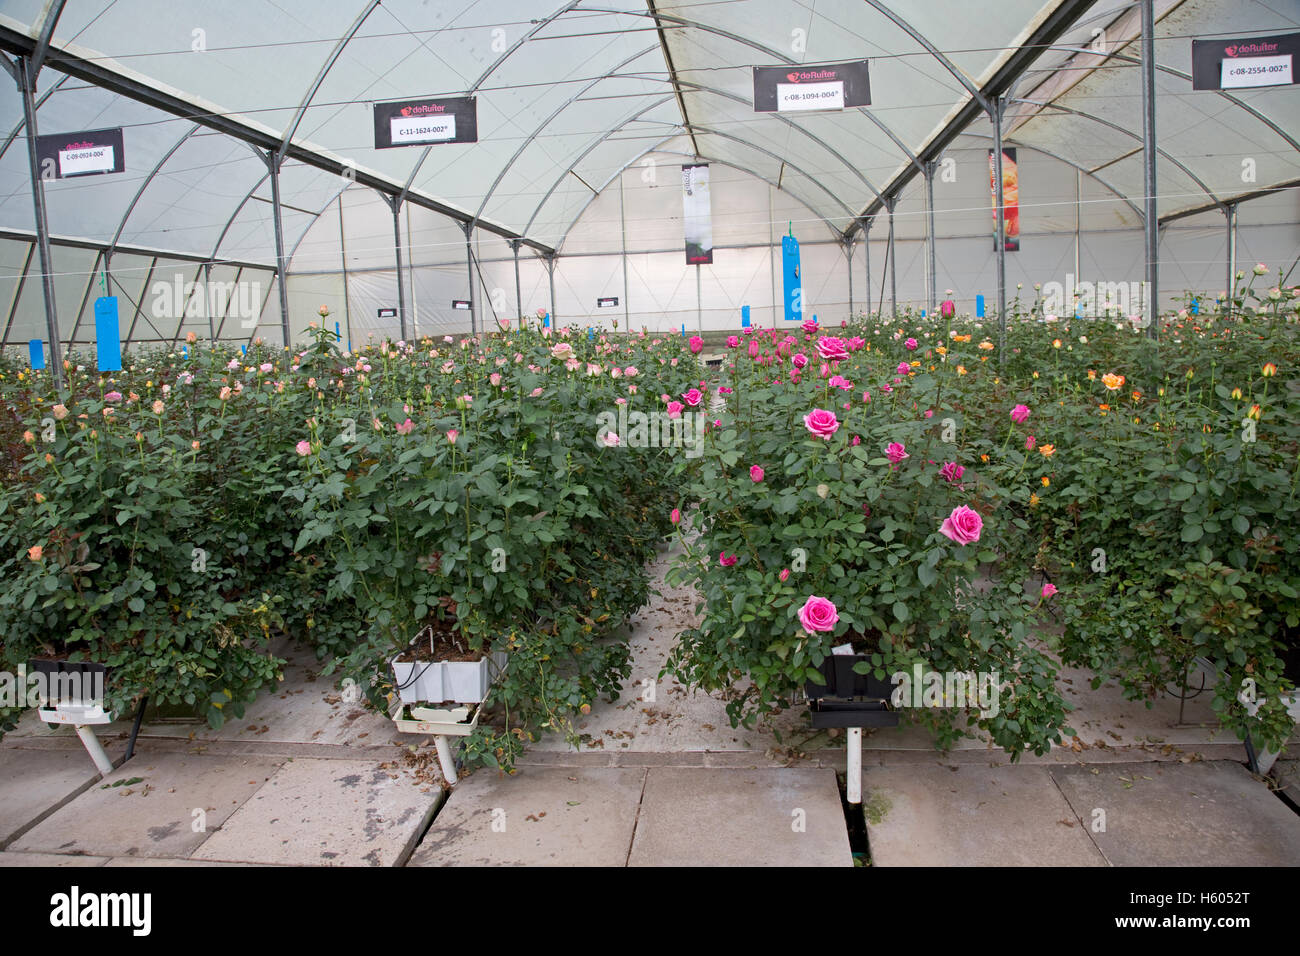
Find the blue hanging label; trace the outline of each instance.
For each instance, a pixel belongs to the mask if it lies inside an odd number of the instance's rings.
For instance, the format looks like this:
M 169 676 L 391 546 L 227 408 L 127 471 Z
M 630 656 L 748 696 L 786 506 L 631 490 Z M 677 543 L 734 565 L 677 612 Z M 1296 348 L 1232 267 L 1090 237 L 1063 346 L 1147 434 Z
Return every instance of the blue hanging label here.
M 751 328 L 751 314 L 749 305 L 744 305 L 742 308 L 742 328 Z
M 100 372 L 122 370 L 121 357 L 121 341 L 117 298 L 113 296 L 96 298 L 94 309 L 95 320 L 97 365 Z
M 985 316 L 985 298 L 983 294 L 976 294 L 976 316 L 981 318 Z
M 799 241 L 791 235 L 782 237 L 782 259 L 784 302 L 784 318 L 788 321 L 799 321 L 803 318 L 800 267 Z
M 29 349 L 30 365 L 33 370 L 40 370 L 45 368 L 45 362 L 43 344 L 43 340 L 39 339 L 33 339 L 29 341 Z

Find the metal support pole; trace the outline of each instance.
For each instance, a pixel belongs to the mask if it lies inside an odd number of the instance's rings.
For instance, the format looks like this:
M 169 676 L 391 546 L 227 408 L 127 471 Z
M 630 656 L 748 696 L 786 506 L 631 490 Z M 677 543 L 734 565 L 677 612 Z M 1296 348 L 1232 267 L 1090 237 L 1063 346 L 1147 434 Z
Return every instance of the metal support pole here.
M 1006 346 L 1006 270 L 1005 254 L 1006 250 L 1003 166 L 1002 121 L 1004 102 L 1000 96 L 992 101 L 991 117 L 994 135 L 994 154 L 993 187 L 995 210 L 996 273 L 999 323 L 999 364 L 1003 362 Z
M 215 342 L 215 331 L 214 320 L 210 303 L 212 302 L 211 289 L 211 273 L 212 263 L 208 262 L 204 264 L 205 285 L 204 296 L 206 305 L 205 312 L 207 314 L 209 329 L 209 343 Z
M 843 243 L 848 265 L 847 269 L 848 281 L 848 305 L 851 318 L 853 311 L 853 291 L 852 266 L 854 243 L 854 237 L 849 237 L 843 240 Z
M 287 348 L 291 345 L 285 265 L 279 177 L 280 159 L 275 153 L 269 151 L 264 155 L 271 179 L 274 235 L 276 258 L 276 269 L 278 281 L 283 342 Z
M 936 163 L 932 159 L 924 164 L 924 176 L 926 189 L 928 218 L 927 235 L 928 257 L 928 314 L 933 317 L 937 310 L 937 269 L 935 223 L 934 194 L 933 182 Z
M 519 256 L 520 240 L 516 239 L 509 241 L 513 254 L 514 260 L 514 269 L 516 284 L 517 319 L 522 319 L 524 314 L 522 308 Z
M 553 332 L 558 331 L 556 311 L 556 305 L 554 271 L 556 263 L 556 255 L 553 253 L 546 257 L 545 261 L 547 265 L 549 279 L 550 299 L 551 327 Z
M 344 302 L 344 314 L 346 333 L 346 345 L 342 342 L 338 343 L 340 351 L 345 354 L 349 354 L 351 338 L 349 292 L 346 247 L 346 240 L 342 193 L 338 197 L 340 238 L 340 249 Z
M 871 310 L 871 274 L 869 232 L 875 217 L 869 217 L 863 221 L 863 240 L 865 267 L 866 314 L 869 318 Z
M 412 340 L 419 340 L 417 288 L 414 278 L 414 252 L 409 258 L 407 276 L 411 287 L 409 291 L 411 300 L 410 313 L 411 318 L 410 325 Z M 414 249 L 411 215 L 408 211 L 406 218 L 406 224 L 407 248 Z
M 396 280 L 398 297 L 399 338 L 404 341 L 407 336 L 407 321 L 403 275 L 402 241 L 400 223 L 401 198 L 397 196 L 390 197 L 385 196 L 393 215 L 395 250 Z
M 620 255 L 623 274 L 623 301 L 625 313 L 625 322 L 624 326 L 625 332 L 630 334 L 630 305 L 628 292 L 629 286 L 628 273 L 626 223 L 624 197 L 624 178 L 622 173 L 619 173 L 619 182 L 620 214 L 621 232 L 621 250 Z
M 473 225 L 467 222 L 462 224 L 466 239 L 468 294 L 470 305 L 471 335 L 477 335 L 476 312 L 476 297 L 474 293 L 474 274 L 472 240 Z
M 49 241 L 47 211 L 44 190 L 44 182 L 41 177 L 36 149 L 38 131 L 34 93 L 36 76 L 31 70 L 30 61 L 25 56 L 16 59 L 17 75 L 22 96 L 28 147 L 29 171 L 33 195 L 36 231 L 49 345 L 50 360 L 48 364 L 56 388 L 63 388 L 62 351 L 59 338 L 51 251 Z
M 1143 299 L 1149 337 L 1157 337 L 1158 315 L 1159 241 L 1158 230 L 1155 107 L 1154 0 L 1141 0 L 1141 95 L 1143 114 L 1144 220 L 1146 294 Z
M 896 252 L 894 222 L 894 212 L 896 204 L 896 197 L 890 196 L 887 201 L 887 206 L 889 214 L 888 254 L 890 273 L 890 287 L 891 309 L 893 316 L 897 318 L 896 277 Z
M 1236 248 L 1237 230 L 1237 204 L 1230 203 L 1225 206 L 1225 212 L 1227 220 L 1227 275 L 1225 310 L 1231 312 L 1233 299 L 1235 295 L 1237 264 L 1237 252 Z
M 1073 275 L 1075 288 L 1077 288 L 1081 272 L 1081 191 L 1082 171 L 1076 168 L 1076 193 L 1075 216 L 1074 259 L 1074 268 Z M 1071 287 L 1068 291 L 1072 303 L 1075 289 Z

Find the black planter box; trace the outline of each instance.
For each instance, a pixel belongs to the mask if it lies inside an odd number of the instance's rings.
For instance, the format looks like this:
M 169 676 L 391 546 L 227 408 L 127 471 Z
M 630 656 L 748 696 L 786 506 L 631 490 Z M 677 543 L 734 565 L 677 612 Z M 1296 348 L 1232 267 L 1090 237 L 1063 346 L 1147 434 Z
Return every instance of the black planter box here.
M 858 674 L 853 669 L 856 664 L 870 661 L 869 655 L 829 655 L 819 668 L 826 683 L 822 686 L 810 680 L 805 683 L 805 692 L 809 700 L 813 727 L 819 728 L 840 727 L 875 727 L 898 726 L 900 716 L 890 708 L 889 700 L 894 688 L 890 681 L 877 679 L 872 674 Z
M 64 687 L 77 686 L 84 688 L 94 686 L 95 675 L 99 675 L 99 685 L 101 689 L 106 688 L 107 678 L 107 667 L 103 664 L 91 662 L 76 662 L 52 660 L 29 660 L 28 665 L 28 672 L 44 674 L 47 691 L 51 692 L 50 699 L 46 702 L 49 707 L 56 707 L 60 705 L 81 705 L 91 702 L 71 696 L 65 696 L 59 693 Z M 68 675 L 69 679 L 65 682 L 58 675 Z M 102 704 L 102 700 L 97 700 L 92 702 Z

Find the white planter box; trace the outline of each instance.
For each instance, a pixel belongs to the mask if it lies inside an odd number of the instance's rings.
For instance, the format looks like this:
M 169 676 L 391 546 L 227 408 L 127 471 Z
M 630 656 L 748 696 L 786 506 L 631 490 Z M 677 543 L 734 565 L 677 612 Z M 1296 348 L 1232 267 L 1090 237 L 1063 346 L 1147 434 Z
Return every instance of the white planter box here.
M 462 703 L 477 703 L 484 699 L 493 680 L 506 667 L 507 653 L 497 651 L 476 662 L 435 661 L 401 662 L 395 659 L 391 662 L 400 699 L 404 703 L 440 703 L 446 701 Z

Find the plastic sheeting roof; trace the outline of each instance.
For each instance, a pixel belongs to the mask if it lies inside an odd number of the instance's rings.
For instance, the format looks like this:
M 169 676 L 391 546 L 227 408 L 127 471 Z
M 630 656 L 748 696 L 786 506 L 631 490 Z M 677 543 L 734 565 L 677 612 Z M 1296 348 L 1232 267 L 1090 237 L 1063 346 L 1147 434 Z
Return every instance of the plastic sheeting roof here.
M 1137 4 L 1121 0 L 1003 0 L 939 3 L 928 0 L 392 0 L 323 0 L 316 2 L 158 0 L 5 0 L 0 11 L 0 47 L 16 54 L 32 50 L 52 9 L 58 15 L 38 89 L 40 133 L 125 126 L 127 172 L 52 183 L 46 191 L 52 234 L 221 259 L 274 262 L 267 162 L 250 144 L 286 155 L 280 179 L 287 250 L 351 181 L 339 173 L 353 166 L 356 180 L 545 251 L 557 248 L 590 199 L 627 167 L 665 143 L 749 171 L 795 194 L 836 231 L 848 233 L 960 133 L 988 134 L 978 97 L 1009 93 L 1005 139 L 1060 157 L 1140 206 L 1143 192 Z M 1167 217 L 1300 180 L 1300 100 L 1294 86 L 1221 94 L 1190 89 L 1191 37 L 1300 30 L 1298 0 L 1156 0 L 1160 215 Z M 837 113 L 767 114 L 753 112 L 751 65 L 823 63 L 864 58 L 870 61 L 872 106 Z M 373 145 L 373 102 L 469 93 L 478 96 L 478 143 L 378 150 Z M 0 101 L 0 229 L 33 230 L 21 95 L 11 86 Z M 1243 182 L 1242 157 L 1254 159 L 1255 180 Z

